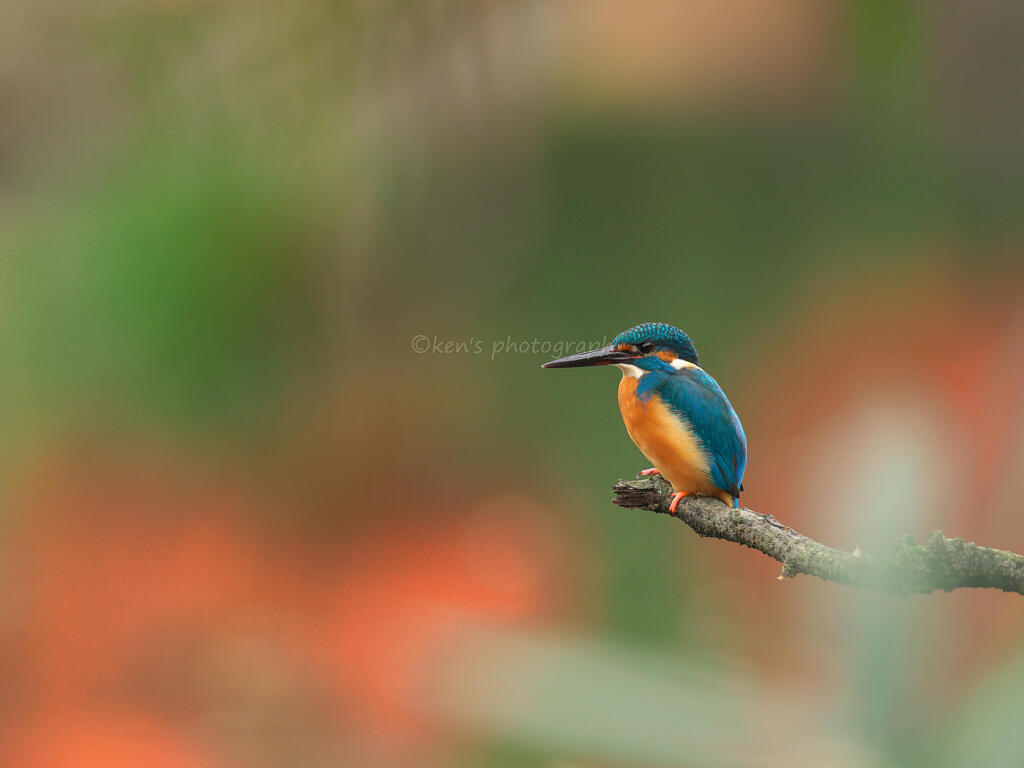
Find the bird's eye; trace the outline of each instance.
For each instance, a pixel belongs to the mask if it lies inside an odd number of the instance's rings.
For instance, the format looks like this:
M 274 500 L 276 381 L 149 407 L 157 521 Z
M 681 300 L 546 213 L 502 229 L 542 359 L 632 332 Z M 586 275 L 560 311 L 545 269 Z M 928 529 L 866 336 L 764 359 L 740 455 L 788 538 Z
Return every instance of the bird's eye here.
M 653 342 L 647 341 L 638 345 L 638 350 L 643 354 L 648 354 L 653 351 L 654 346 Z

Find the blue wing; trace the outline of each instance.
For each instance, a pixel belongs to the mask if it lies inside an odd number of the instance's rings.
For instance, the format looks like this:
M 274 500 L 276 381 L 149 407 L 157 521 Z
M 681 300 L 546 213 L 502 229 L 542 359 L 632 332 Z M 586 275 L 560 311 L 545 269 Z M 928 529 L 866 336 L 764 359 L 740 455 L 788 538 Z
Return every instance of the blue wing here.
M 740 420 L 717 382 L 700 367 L 688 367 L 676 372 L 655 371 L 642 376 L 637 393 L 640 398 L 655 393 L 676 413 L 684 418 L 702 444 L 709 461 L 712 480 L 717 487 L 738 498 L 741 490 L 747 455 L 746 438 Z

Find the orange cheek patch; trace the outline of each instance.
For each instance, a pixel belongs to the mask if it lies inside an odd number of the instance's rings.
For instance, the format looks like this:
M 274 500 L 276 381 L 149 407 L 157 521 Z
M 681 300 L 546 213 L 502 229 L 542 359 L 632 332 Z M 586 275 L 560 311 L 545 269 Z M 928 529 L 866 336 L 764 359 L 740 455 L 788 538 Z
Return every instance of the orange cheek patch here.
M 667 363 L 671 363 L 672 361 L 676 359 L 676 355 L 668 350 L 661 350 L 656 353 L 658 358 Z

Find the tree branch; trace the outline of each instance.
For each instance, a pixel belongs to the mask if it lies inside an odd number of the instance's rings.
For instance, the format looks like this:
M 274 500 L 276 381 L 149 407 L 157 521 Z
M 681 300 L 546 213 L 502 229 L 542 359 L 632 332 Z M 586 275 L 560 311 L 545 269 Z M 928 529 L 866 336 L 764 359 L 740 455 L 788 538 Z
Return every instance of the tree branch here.
M 939 531 L 933 532 L 925 545 L 917 545 L 909 534 L 901 537 L 888 557 L 875 559 L 857 549 L 853 553 L 834 549 L 807 537 L 780 523 L 772 516 L 744 508 L 734 509 L 715 498 L 691 496 L 680 501 L 675 516 L 701 536 L 723 539 L 757 550 L 784 564 L 779 580 L 806 574 L 840 584 L 898 594 L 929 594 L 937 590 L 949 591 L 963 587 L 993 588 L 1024 595 L 1024 556 L 946 537 Z M 626 508 L 640 508 L 668 515 L 672 489 L 660 475 L 628 481 L 619 481 L 613 488 L 613 503 Z

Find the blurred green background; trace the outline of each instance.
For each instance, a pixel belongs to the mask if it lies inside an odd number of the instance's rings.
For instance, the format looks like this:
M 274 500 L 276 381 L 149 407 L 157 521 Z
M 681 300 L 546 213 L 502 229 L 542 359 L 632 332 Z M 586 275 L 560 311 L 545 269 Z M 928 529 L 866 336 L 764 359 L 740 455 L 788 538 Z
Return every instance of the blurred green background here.
M 658 0 L 238 3 L 206 0 L 72 2 L 8 2 L 0 30 L 0 628 L 0 762 L 10 766 L 939 766 L 1024 764 L 1024 736 L 1016 721 L 1024 685 L 1024 620 L 1017 596 L 964 591 L 908 600 L 868 595 L 805 578 L 779 583 L 776 562 L 722 542 L 699 540 L 679 522 L 610 506 L 610 484 L 646 466 L 622 428 L 609 371 L 540 371 L 562 346 L 597 343 L 640 321 L 665 321 L 686 329 L 744 421 L 751 450 L 743 502 L 836 547 L 883 550 L 904 532 L 920 538 L 932 530 L 1022 552 L 1024 320 L 1024 10 L 1008 0 L 962 3 Z

